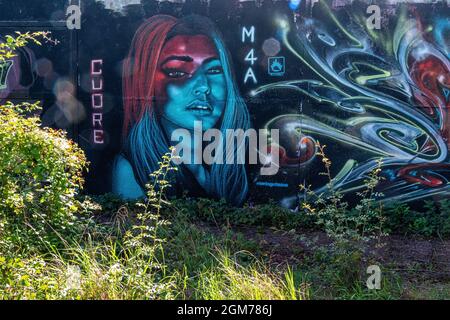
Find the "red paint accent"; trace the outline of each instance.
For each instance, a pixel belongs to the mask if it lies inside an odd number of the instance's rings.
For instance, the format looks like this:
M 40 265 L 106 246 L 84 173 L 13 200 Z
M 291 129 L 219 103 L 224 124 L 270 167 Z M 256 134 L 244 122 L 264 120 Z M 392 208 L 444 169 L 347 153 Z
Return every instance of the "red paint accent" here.
M 272 149 L 278 149 L 279 155 L 279 165 L 282 167 L 297 165 L 304 163 L 308 161 L 314 157 L 316 152 L 315 143 L 311 138 L 307 137 L 303 137 L 300 141 L 300 153 L 299 157 L 289 157 L 284 147 L 280 146 Z M 272 148 L 271 146 L 268 146 L 268 153 L 270 153 Z
M 134 36 L 129 53 L 123 64 L 123 79 L 124 113 L 123 137 L 127 137 L 128 131 L 132 125 L 140 120 L 147 109 L 153 108 L 153 99 L 155 95 L 155 76 L 157 69 L 159 58 L 168 34 L 172 28 L 176 25 L 177 19 L 173 17 L 165 15 L 157 15 L 148 19 L 139 27 Z
M 448 114 L 450 107 L 450 102 L 446 100 L 442 87 L 450 88 L 450 71 L 447 65 L 436 56 L 431 54 L 430 54 L 421 60 L 414 60 L 411 55 L 409 63 L 409 71 L 412 79 L 416 84 L 418 89 L 413 89 L 414 97 L 431 117 L 437 113 L 439 113 L 443 120 L 441 127 L 442 136 L 448 141 L 450 141 L 450 120 Z
M 166 86 L 170 84 L 180 84 L 191 78 L 206 59 L 213 58 L 218 58 L 217 49 L 216 51 L 215 45 L 211 39 L 204 35 L 195 35 L 191 36 L 183 35 L 178 35 L 171 39 L 164 45 L 159 58 L 157 72 L 156 70 L 155 95 L 158 106 L 163 106 L 167 98 Z M 187 73 L 187 76 L 179 78 L 170 78 L 163 70 L 168 69 L 175 69 Z M 191 58 L 193 61 L 181 61 L 176 59 L 166 60 L 172 56 L 182 56 Z
M 431 170 L 444 169 L 450 169 L 450 164 L 416 164 L 414 165 L 409 165 L 404 167 L 398 171 L 397 176 L 411 183 L 419 183 L 422 185 L 429 187 L 439 187 L 447 183 L 439 176 L 434 174 Z M 419 173 L 415 175 L 411 175 L 411 171 L 416 171 Z

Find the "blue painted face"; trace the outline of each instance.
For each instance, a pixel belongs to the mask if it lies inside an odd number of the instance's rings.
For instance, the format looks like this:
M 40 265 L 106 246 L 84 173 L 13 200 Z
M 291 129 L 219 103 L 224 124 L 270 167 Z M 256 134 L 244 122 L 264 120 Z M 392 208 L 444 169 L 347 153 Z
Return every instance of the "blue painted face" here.
M 156 74 L 155 90 L 158 108 L 163 121 L 163 126 L 169 126 L 173 129 L 182 128 L 194 130 L 194 121 L 201 121 L 203 130 L 214 128 L 218 123 L 226 106 L 227 88 L 226 81 L 221 62 L 214 44 L 211 39 L 203 35 L 190 36 L 180 35 L 173 38 L 166 43 L 161 53 Z

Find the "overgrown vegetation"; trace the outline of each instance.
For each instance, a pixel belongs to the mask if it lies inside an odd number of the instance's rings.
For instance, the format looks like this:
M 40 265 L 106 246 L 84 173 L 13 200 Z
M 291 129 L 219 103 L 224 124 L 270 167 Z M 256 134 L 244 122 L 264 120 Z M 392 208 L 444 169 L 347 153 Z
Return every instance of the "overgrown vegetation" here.
M 73 229 L 74 219 L 73 214 L 78 210 L 78 203 L 73 196 L 81 189 L 83 181 L 82 175 L 85 168 L 86 162 L 83 152 L 73 142 L 66 138 L 63 132 L 41 127 L 39 118 L 34 116 L 25 116 L 35 114 L 39 111 L 39 103 L 30 103 L 24 102 L 18 105 L 8 102 L 0 107 L 0 245 L 10 251 L 17 251 L 48 250 L 51 246 L 60 245 L 64 240 L 60 234 Z M 49 32 L 22 33 L 18 32 L 16 37 L 6 36 L 6 42 L 0 42 L 0 62 L 15 56 L 15 51 L 31 42 L 40 45 L 39 39 L 56 42 L 49 37 Z
M 412 209 L 410 205 L 406 204 L 391 204 L 385 209 L 386 228 L 389 232 L 393 232 L 404 235 L 418 235 L 426 237 L 437 237 L 446 239 L 450 238 L 450 200 L 446 199 L 442 199 L 438 201 L 432 201 L 428 200 L 424 202 L 423 209 L 419 211 Z
M 24 112 L 34 111 L 38 109 L 37 104 L 23 103 L 19 105 L 8 103 L 0 107 L 0 231 L 1 235 L 0 244 L 14 251 L 28 251 L 36 249 L 48 250 L 48 248 L 64 241 L 61 234 L 71 229 L 74 223 L 74 214 L 80 206 L 74 197 L 76 193 L 82 186 L 83 179 L 82 175 L 86 164 L 84 153 L 60 131 L 40 128 L 39 118 L 33 117 L 24 117 Z
M 224 249 L 236 251 L 242 245 L 231 235 L 225 238 L 208 236 L 184 219 L 174 218 L 171 223 L 161 216 L 161 210 L 170 204 L 164 199 L 164 190 L 168 187 L 167 176 L 174 169 L 170 163 L 170 155 L 166 155 L 160 165 L 160 169 L 152 174 L 153 183 L 148 185 L 147 201 L 120 207 L 111 221 L 93 221 L 77 220 L 78 228 L 84 227 L 86 237 L 80 242 L 67 242 L 64 249 L 38 255 L 28 254 L 21 258 L 13 256 L 2 250 L 0 261 L 0 298 L 5 299 L 170 299 L 179 298 L 202 299 L 218 298 L 229 299 L 294 299 L 303 298 L 307 295 L 301 288 L 297 288 L 291 270 L 281 271 L 281 276 L 252 255 L 251 259 L 238 259 L 238 255 L 230 256 Z M 95 208 L 93 201 L 85 201 L 85 210 L 91 210 Z M 190 238 L 192 247 L 186 238 Z

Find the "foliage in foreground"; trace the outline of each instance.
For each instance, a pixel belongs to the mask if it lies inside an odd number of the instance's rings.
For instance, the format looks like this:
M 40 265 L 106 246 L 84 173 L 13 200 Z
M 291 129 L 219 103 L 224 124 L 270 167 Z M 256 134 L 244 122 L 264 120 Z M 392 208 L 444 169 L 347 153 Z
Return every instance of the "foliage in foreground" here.
M 174 225 L 161 216 L 161 209 L 169 205 L 164 198 L 164 191 L 168 186 L 167 177 L 174 168 L 170 165 L 171 157 L 166 155 L 160 165 L 160 169 L 152 174 L 152 182 L 148 186 L 147 201 L 133 207 L 133 216 L 125 206 L 119 210 L 112 223 L 93 223 L 79 222 L 85 229 L 86 238 L 81 242 L 68 242 L 66 248 L 43 255 L 26 254 L 21 258 L 3 252 L 0 256 L 0 299 L 174 299 L 178 298 L 201 299 L 296 299 L 305 297 L 305 292 L 296 289 L 291 271 L 275 273 L 256 259 L 244 267 L 219 249 L 236 249 L 228 242 L 211 238 L 209 242 L 201 233 L 197 239 L 195 251 L 191 252 L 179 231 L 186 228 L 187 221 L 173 219 Z M 180 259 L 180 255 L 194 255 L 203 254 L 200 259 L 190 264 Z M 189 237 L 196 234 L 195 229 L 190 229 Z
M 5 246 L 12 250 L 28 250 L 55 245 L 63 241 L 58 235 L 71 228 L 74 221 L 74 213 L 79 209 L 75 197 L 76 193 L 81 189 L 83 180 L 82 175 L 86 162 L 83 152 L 60 131 L 41 128 L 39 119 L 35 117 L 25 117 L 24 113 L 34 111 L 38 108 L 37 104 L 24 103 L 19 105 L 8 103 L 0 107 L 0 245 Z
M 147 202 L 140 204 L 123 204 L 120 200 L 109 198 L 84 209 L 95 218 L 94 210 L 105 215 L 90 221 L 75 220 L 76 229 L 84 228 L 84 238 L 67 244 L 65 248 L 51 251 L 44 255 L 25 253 L 21 258 L 4 252 L 0 253 L 0 299 L 305 299 L 309 298 L 382 299 L 394 299 L 402 297 L 403 291 L 398 277 L 384 277 L 381 291 L 368 290 L 365 286 L 365 266 L 375 262 L 364 260 L 363 253 L 352 246 L 344 247 L 333 242 L 328 246 L 317 247 L 313 256 L 305 257 L 300 265 L 273 266 L 264 261 L 265 252 L 259 244 L 245 238 L 230 227 L 230 222 L 259 225 L 264 228 L 276 225 L 281 228 L 295 226 L 304 222 L 297 214 L 272 206 L 281 220 L 270 220 L 271 205 L 233 209 L 222 203 L 204 199 L 184 201 L 192 211 L 182 206 L 182 202 L 170 203 L 164 196 L 164 191 L 169 185 L 166 179 L 172 170 L 169 154 L 164 159 L 159 170 L 152 174 L 152 183 L 148 185 Z M 209 220 L 221 229 L 216 233 L 203 229 L 200 222 Z M 230 212 L 239 213 L 239 209 L 249 214 L 233 219 Z M 255 212 L 255 220 L 251 220 L 250 212 Z M 311 219 L 311 215 L 303 215 L 307 219 Z M 242 250 L 253 254 L 241 254 Z
M 25 102 L 15 106 L 11 101 L 0 106 L 0 247 L 7 251 L 19 251 L 46 250 L 50 247 L 61 244 L 64 240 L 61 234 L 67 234 L 69 230 L 74 230 L 73 225 L 75 221 L 74 214 L 78 208 L 78 203 L 75 199 L 76 193 L 81 189 L 83 181 L 82 174 L 86 164 L 86 160 L 82 151 L 71 140 L 67 139 L 63 132 L 46 128 L 42 128 L 38 117 L 32 115 L 37 113 L 39 109 L 39 103 L 31 103 Z M 7 35 L 4 41 L 0 41 L 0 63 L 16 56 L 16 51 L 30 43 L 41 45 L 43 40 L 47 43 L 57 44 L 59 42 L 50 38 L 50 32 L 37 31 L 24 33 L 16 32 L 15 36 Z
M 164 195 L 164 190 L 169 187 L 168 178 L 172 169 L 170 155 L 166 155 L 160 165 L 160 169 L 152 174 L 145 203 L 125 204 L 115 199 L 108 199 L 100 203 L 85 201 L 84 213 L 95 217 L 94 209 L 107 215 L 94 220 L 74 219 L 73 224 L 59 234 L 67 239 L 63 248 L 57 248 L 40 254 L 25 250 L 18 256 L 5 250 L 0 250 L 0 299 L 305 299 L 309 298 L 390 299 L 402 297 L 402 289 L 397 278 L 383 277 L 383 291 L 370 291 L 365 286 L 364 267 L 372 262 L 365 261 L 361 251 L 352 246 L 346 247 L 333 241 L 330 246 L 318 247 L 313 257 L 305 257 L 301 265 L 273 266 L 264 262 L 264 252 L 260 245 L 245 238 L 231 228 L 230 224 L 245 225 L 259 225 L 262 229 L 274 226 L 286 230 L 300 226 L 323 226 L 314 215 L 294 213 L 272 204 L 239 208 L 231 208 L 224 203 L 203 199 L 168 202 Z M 199 220 L 212 222 L 221 229 L 217 235 L 203 229 Z M 343 237 L 348 238 L 348 229 L 330 229 L 335 225 L 327 225 L 329 236 L 338 235 L 345 230 Z M 71 237 L 70 232 L 83 230 L 83 239 Z M 48 237 L 55 236 L 55 229 L 45 230 Z M 244 250 L 253 254 L 238 254 Z
M 228 299 L 237 300 L 302 300 L 307 298 L 308 292 L 306 285 L 302 287 L 297 287 L 292 271 L 290 268 L 283 272 L 284 278 L 277 275 L 266 266 L 260 263 L 255 263 L 245 267 L 240 264 L 226 253 L 220 253 L 218 260 L 219 263 L 217 269 L 210 269 L 201 274 L 198 281 L 197 290 L 197 297 L 207 300 L 224 300 Z
M 217 267 L 200 271 L 195 277 L 196 285 L 189 287 L 182 286 L 190 280 L 184 275 L 176 273 L 163 277 L 159 271 L 142 269 L 142 263 L 153 262 L 148 260 L 140 260 L 136 257 L 119 257 L 115 252 L 108 252 L 111 248 L 76 248 L 70 253 L 71 260 L 55 256 L 51 259 L 45 259 L 37 257 L 23 259 L 0 257 L 0 299 L 81 299 L 85 300 L 96 299 L 104 300 L 129 299 L 239 299 L 250 300 L 271 299 L 290 300 L 305 299 L 304 291 L 296 289 L 292 272 L 288 271 L 282 276 L 263 268 L 261 264 L 243 267 L 226 255 L 216 254 Z

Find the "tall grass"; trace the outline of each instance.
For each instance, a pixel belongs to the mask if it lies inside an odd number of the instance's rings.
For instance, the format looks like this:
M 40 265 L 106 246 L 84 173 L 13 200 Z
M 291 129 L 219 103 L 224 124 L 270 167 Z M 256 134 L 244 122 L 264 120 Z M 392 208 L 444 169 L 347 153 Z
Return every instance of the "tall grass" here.
M 292 270 L 289 268 L 280 275 L 275 273 L 262 263 L 257 261 L 248 266 L 243 266 L 233 259 L 229 253 L 222 251 L 217 255 L 218 264 L 217 268 L 206 270 L 199 275 L 195 296 L 200 299 L 213 300 L 302 300 L 308 298 L 307 289 L 296 289 Z
M 246 266 L 241 265 L 226 252 L 217 252 L 216 258 L 217 264 L 206 268 L 201 267 L 197 270 L 176 270 L 164 275 L 153 258 L 145 259 L 138 255 L 118 254 L 117 244 L 96 244 L 73 247 L 62 254 L 56 253 L 47 258 L 33 257 L 24 259 L 0 260 L 0 269 L 4 275 L 0 277 L 0 299 L 78 299 L 89 300 L 170 299 L 231 300 L 241 299 L 250 300 L 300 300 L 308 298 L 307 290 L 296 288 L 292 270 L 276 273 L 261 262 L 256 260 L 250 265 Z M 193 274 L 194 281 L 187 281 L 187 273 Z
M 172 156 L 168 154 L 163 157 L 159 170 L 151 174 L 152 183 L 147 186 L 148 190 L 145 203 L 137 204 L 130 212 L 127 206 L 122 206 L 114 216 L 112 223 L 92 223 L 92 220 L 79 220 L 85 227 L 84 236 L 77 240 L 71 238 L 65 242 L 65 249 L 54 248 L 43 254 L 26 254 L 21 257 L 15 257 L 0 250 L 0 299 L 96 299 L 103 300 L 132 299 L 302 299 L 307 296 L 303 291 L 296 289 L 292 271 L 274 272 L 262 262 L 253 257 L 253 262 L 247 266 L 240 265 L 229 252 L 229 240 L 217 241 L 212 237 L 202 237 L 203 233 L 189 226 L 185 216 L 171 216 L 169 221 L 161 217 L 161 210 L 171 204 L 164 198 L 164 191 L 170 186 L 168 179 L 171 171 L 176 170 L 171 166 Z M 198 255 L 194 260 L 183 258 Z

